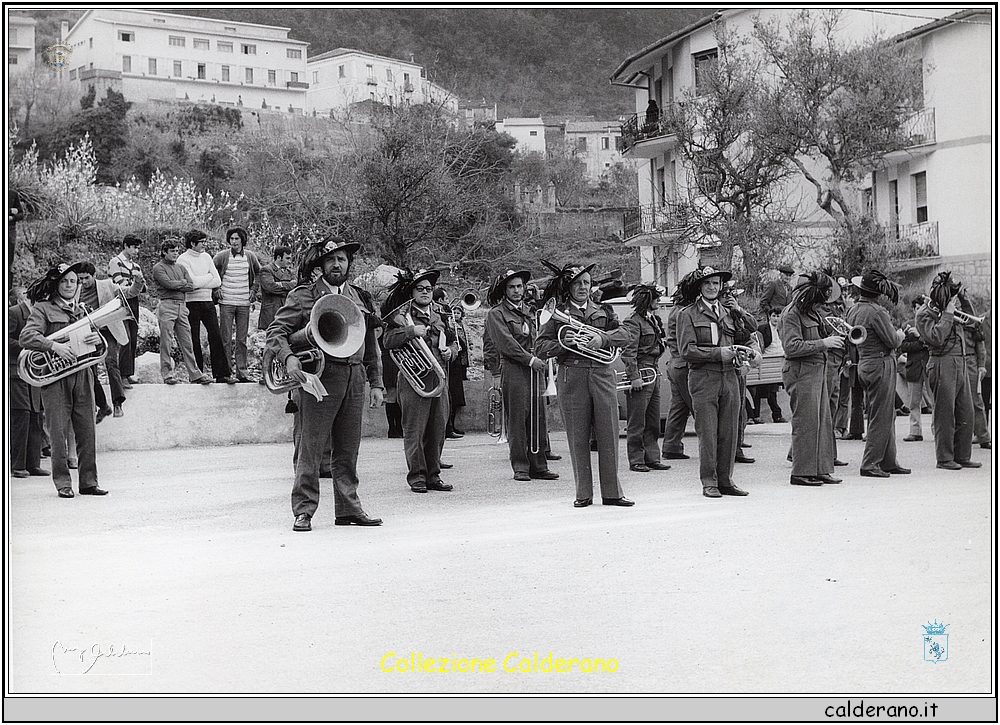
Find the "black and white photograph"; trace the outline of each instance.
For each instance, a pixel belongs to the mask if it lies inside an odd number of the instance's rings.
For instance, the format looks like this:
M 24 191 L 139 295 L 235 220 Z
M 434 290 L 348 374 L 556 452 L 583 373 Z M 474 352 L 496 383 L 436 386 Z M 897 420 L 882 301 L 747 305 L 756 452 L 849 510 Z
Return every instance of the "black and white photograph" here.
M 338 720 L 997 721 L 996 470 L 992 453 L 996 242 L 996 6 L 312 5 L 5 5 L 8 229 L 6 249 L 5 720 Z

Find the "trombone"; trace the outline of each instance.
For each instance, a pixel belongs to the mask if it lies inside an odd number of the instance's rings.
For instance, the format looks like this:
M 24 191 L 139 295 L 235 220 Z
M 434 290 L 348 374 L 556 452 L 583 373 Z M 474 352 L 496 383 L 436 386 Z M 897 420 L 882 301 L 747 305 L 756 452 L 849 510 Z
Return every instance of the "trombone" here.
M 547 362 L 547 372 L 541 372 L 531 369 L 530 374 L 529 446 L 531 454 L 537 454 L 543 450 L 546 435 L 545 426 L 543 422 L 544 404 L 543 397 L 555 397 L 557 393 L 553 360 L 549 358 Z M 542 385 L 547 380 L 543 391 Z

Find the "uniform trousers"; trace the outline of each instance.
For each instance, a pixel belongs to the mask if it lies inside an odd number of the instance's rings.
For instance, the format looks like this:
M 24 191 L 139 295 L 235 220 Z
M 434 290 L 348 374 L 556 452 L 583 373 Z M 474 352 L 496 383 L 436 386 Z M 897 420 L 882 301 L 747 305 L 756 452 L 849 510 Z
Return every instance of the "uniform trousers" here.
M 138 336 L 138 325 L 137 321 L 139 314 L 138 300 L 133 298 L 129 300 L 129 306 L 136 318 L 135 320 L 129 319 L 125 319 L 124 324 L 129 338 L 127 343 L 119 346 L 118 353 L 118 366 L 121 377 L 127 378 L 133 376 L 135 372 L 136 345 Z
M 107 353 L 104 359 L 111 393 L 112 403 L 120 406 L 126 399 L 124 392 L 120 362 L 122 358 L 121 351 L 126 347 L 119 344 L 109 330 L 102 328 L 101 333 L 107 345 Z M 95 385 L 100 385 L 100 383 L 95 380 Z
M 42 446 L 42 414 L 31 410 L 13 409 L 10 412 L 10 465 L 12 470 L 33 470 L 40 468 L 40 454 Z
M 201 325 L 205 326 L 210 349 L 212 376 L 218 381 L 229 377 L 231 372 L 219 327 L 218 320 L 214 304 L 208 301 L 190 301 L 186 303 L 189 314 L 189 320 L 194 354 L 199 370 L 205 371 L 201 341 Z
M 827 365 L 822 361 L 803 359 L 787 359 L 783 368 L 783 382 L 790 400 L 792 438 L 791 447 L 793 464 L 792 476 L 812 477 L 833 474 L 835 454 L 832 411 Z
M 988 424 L 988 418 L 982 396 L 977 364 L 975 356 L 967 355 L 966 359 L 967 369 L 974 412 L 974 434 L 979 444 L 991 444 L 991 437 Z
M 50 440 L 53 483 L 57 489 L 72 487 L 72 480 L 67 463 L 73 452 L 69 450 L 69 435 L 71 431 L 75 434 L 75 445 L 79 468 L 79 486 L 81 490 L 98 486 L 97 481 L 93 378 L 91 369 L 84 369 L 41 388 L 42 401 Z
M 219 312 L 221 335 L 227 363 L 231 363 L 235 360 L 235 368 L 239 376 L 245 377 L 248 375 L 247 366 L 247 338 L 249 325 L 250 305 L 235 305 L 219 304 Z M 233 336 L 235 326 L 235 357 Z
M 748 415 L 746 402 L 747 400 L 747 390 L 746 375 L 742 368 L 737 371 L 739 386 L 739 417 L 738 422 L 737 445 L 738 449 L 743 447 L 745 431 L 748 421 Z
M 974 423 L 974 410 L 964 355 L 932 356 L 928 360 L 926 372 L 934 397 L 932 424 L 937 462 L 960 461 L 971 460 Z
M 191 381 L 201 378 L 203 374 L 199 369 L 194 353 L 188 309 L 183 300 L 173 299 L 160 299 L 157 308 L 157 314 L 160 338 L 159 343 L 160 370 L 163 381 L 174 378 L 174 365 L 171 340 L 172 335 L 180 350 Z
M 838 451 L 836 435 L 833 432 L 834 422 L 839 406 L 841 394 L 840 379 L 840 362 L 832 362 L 828 354 L 826 366 L 826 378 L 831 418 L 831 435 L 833 442 L 833 451 L 834 459 L 838 459 Z
M 904 381 L 906 389 L 906 403 L 910 411 L 909 416 L 910 427 L 909 430 L 909 435 L 922 436 L 922 429 L 921 410 L 923 403 L 924 380 L 922 375 L 918 381 Z
M 610 365 L 591 366 L 560 365 L 558 373 L 559 403 L 566 429 L 568 446 L 574 473 L 577 499 L 593 499 L 593 487 L 590 442 L 591 429 L 595 432 L 598 451 L 598 473 L 602 498 L 622 498 L 623 494 L 618 478 L 618 411 L 614 372 Z
M 693 415 L 693 407 L 688 384 L 688 366 L 679 367 L 668 366 L 667 372 L 671 393 L 670 405 L 665 424 L 662 451 L 663 456 L 674 455 L 679 455 L 684 453 L 683 439 L 689 415 Z
M 405 458 L 408 466 L 407 481 L 409 485 L 435 483 L 440 481 L 440 460 L 445 438 L 447 421 L 450 409 L 447 385 L 439 397 L 425 398 L 417 394 L 400 371 L 397 380 L 398 399 L 401 409 Z
M 503 401 L 511 467 L 515 473 L 539 474 L 548 470 L 545 455 L 546 444 L 545 439 L 546 423 L 544 398 L 539 400 L 538 440 L 539 448 L 537 453 L 531 453 L 530 425 L 531 411 L 531 371 L 529 367 L 506 360 L 501 368 L 501 379 L 500 383 Z M 544 376 L 539 375 L 541 387 L 538 391 L 539 396 L 544 388 Z
M 660 413 L 660 376 L 657 374 L 655 381 L 637 391 L 631 390 L 626 393 L 628 414 L 627 427 L 627 454 L 630 465 L 660 463 L 660 452 L 657 442 L 659 433 Z M 640 366 L 655 367 L 655 360 L 645 362 L 640 361 Z
M 321 462 L 332 446 L 331 466 L 336 517 L 363 514 L 357 491 L 358 484 L 357 461 L 360 446 L 365 379 L 364 367 L 359 364 L 333 364 L 328 360 L 320 381 L 329 393 L 319 402 L 309 393 L 300 394 L 299 405 L 302 426 L 291 501 L 293 515 L 314 514 L 319 504 L 319 477 Z
M 896 359 L 892 354 L 881 357 L 869 357 L 861 358 L 858 363 L 858 378 L 864 388 L 865 408 L 867 423 L 866 443 L 861 464 L 862 471 L 875 469 L 890 470 L 898 467 L 895 438 L 895 398 Z
M 736 456 L 739 419 L 739 408 L 743 405 L 739 395 L 739 380 L 735 369 L 721 371 L 708 368 L 690 368 L 688 375 L 688 385 L 693 405 L 696 431 L 699 439 L 700 477 L 703 488 L 713 487 L 728 488 L 733 486 L 732 475 Z

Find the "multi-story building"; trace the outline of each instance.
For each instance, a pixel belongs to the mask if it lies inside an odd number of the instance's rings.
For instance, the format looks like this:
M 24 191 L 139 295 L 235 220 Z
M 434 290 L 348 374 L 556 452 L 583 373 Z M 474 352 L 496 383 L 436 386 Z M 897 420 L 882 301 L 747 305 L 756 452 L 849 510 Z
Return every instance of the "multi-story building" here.
M 640 247 L 642 280 L 653 280 L 672 288 L 678 278 L 695 267 L 705 248 L 686 242 L 680 231 L 688 226 L 686 216 L 696 195 L 695 175 L 677 150 L 677 139 L 655 118 L 646 118 L 647 105 L 652 98 L 661 110 L 683 96 L 697 95 L 701 70 L 718 58 L 716 23 L 723 25 L 728 34 L 751 39 L 754 19 L 788 21 L 789 9 L 730 9 L 708 16 L 638 51 L 623 62 L 612 76 L 612 83 L 635 88 L 635 113 L 622 124 L 621 148 L 624 158 L 638 161 L 640 206 L 625 215 L 624 226 L 627 245 Z M 962 29 L 971 23 L 948 21 L 919 30 L 929 14 L 937 19 L 950 13 L 949 9 L 894 9 L 892 13 L 858 8 L 843 10 L 836 32 L 852 42 L 866 42 L 874 32 L 904 38 L 908 32 L 920 30 L 909 42 L 925 43 L 925 68 L 932 52 L 937 66 L 963 68 L 965 77 L 947 72 L 938 76 L 952 87 L 935 91 L 938 81 L 931 82 L 932 72 L 925 77 L 925 95 L 932 89 L 939 98 L 927 104 L 954 103 L 949 115 L 956 118 L 967 112 L 968 100 L 973 94 L 978 108 L 972 117 L 948 131 L 964 141 L 960 152 L 948 152 L 947 172 L 934 181 L 935 207 L 925 206 L 923 214 L 954 210 L 954 217 L 968 214 L 973 203 L 981 208 L 987 219 L 992 218 L 990 203 L 979 203 L 989 192 L 989 149 L 993 139 L 988 125 L 982 128 L 980 104 L 989 120 L 989 92 L 990 44 L 981 30 Z M 832 220 L 815 205 L 815 190 L 797 177 L 786 184 L 779 197 L 789 200 L 789 211 L 796 221 L 796 233 L 804 238 L 822 239 L 832 231 Z M 903 168 L 904 185 L 897 184 L 897 195 L 913 187 L 910 198 L 916 199 L 917 188 L 930 199 L 930 178 L 918 176 L 930 154 L 919 151 L 921 135 L 914 133 L 915 148 L 890 159 L 890 167 Z M 940 254 L 973 251 L 965 246 L 971 244 L 981 251 L 989 250 L 989 239 L 981 236 L 958 243 L 958 236 L 971 222 L 947 235 L 957 241 L 944 241 L 943 217 L 939 217 Z M 899 171 L 876 174 L 871 206 L 885 215 L 889 209 L 890 175 L 899 182 Z M 955 176 L 959 160 L 978 150 L 982 170 L 970 174 L 978 181 L 960 182 Z M 960 36 L 977 47 L 960 50 L 953 39 Z M 916 200 L 907 212 L 907 223 L 917 222 Z M 970 143 L 964 134 L 975 125 L 978 141 Z M 927 111 L 913 120 L 915 127 L 928 117 Z M 900 235 L 930 233 L 903 229 Z M 934 154 L 944 150 L 939 140 Z M 955 60 L 944 60 L 950 53 Z
M 517 147 L 520 152 L 536 152 L 546 157 L 546 125 L 542 118 L 506 118 L 502 121 L 498 121 L 495 128 L 497 132 L 506 133 L 516 139 L 518 143 Z
M 118 87 L 130 102 L 156 99 L 201 101 L 261 108 L 265 106 L 302 114 L 306 106 L 307 77 L 306 62 L 308 43 L 288 38 L 288 28 L 132 9 L 111 7 L 86 11 L 63 39 L 71 48 L 68 81 L 80 83 L 85 88 L 89 85 Z
M 8 73 L 20 72 L 32 66 L 35 61 L 35 31 L 36 21 L 31 18 L 11 14 L 8 18 L 7 29 Z
M 424 68 L 416 63 L 346 48 L 338 48 L 309 58 L 307 62 L 310 87 L 307 96 L 307 109 L 318 114 L 326 114 L 347 108 L 353 104 L 369 101 L 393 107 L 431 103 L 440 106 L 453 115 L 458 115 L 458 100 L 450 92 L 428 80 Z
M 567 121 L 564 126 L 564 141 L 574 156 L 586 164 L 586 179 L 593 185 L 598 184 L 614 164 L 622 162 L 623 158 L 618 148 L 618 139 L 621 135 L 621 127 L 619 122 L 593 121 Z

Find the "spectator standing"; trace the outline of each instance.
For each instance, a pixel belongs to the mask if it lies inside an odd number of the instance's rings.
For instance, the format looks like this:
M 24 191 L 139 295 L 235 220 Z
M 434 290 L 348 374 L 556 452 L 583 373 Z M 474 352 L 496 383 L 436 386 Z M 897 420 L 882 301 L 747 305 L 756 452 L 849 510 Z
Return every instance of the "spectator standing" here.
M 794 270 L 791 266 L 783 265 L 776 268 L 780 278 L 771 281 L 766 287 L 760 298 L 760 308 L 765 315 L 770 310 L 775 308 L 780 312 L 787 305 L 791 298 L 791 289 L 790 285 Z
M 758 326 L 757 331 L 761 340 L 762 352 L 763 357 L 783 357 L 784 353 L 778 328 L 778 323 L 780 319 L 781 309 L 771 308 L 767 312 L 767 321 Z M 750 386 L 753 402 L 753 409 L 751 413 L 751 422 L 755 424 L 762 424 L 760 402 L 761 396 L 765 397 L 771 412 L 772 422 L 777 423 L 788 422 L 783 418 L 781 409 L 777 399 L 778 383 Z
M 276 246 L 273 252 L 273 261 L 260 269 L 259 282 L 261 301 L 261 306 L 258 321 L 258 329 L 266 331 L 278 309 L 284 304 L 287 295 L 297 284 L 296 273 L 292 268 L 292 250 L 287 246 Z
M 461 306 L 454 306 L 452 310 L 452 322 L 459 346 L 459 353 L 450 361 L 448 371 L 450 411 L 446 432 L 446 437 L 452 439 L 463 438 L 464 432 L 458 424 L 462 410 L 466 405 L 464 386 L 464 381 L 468 379 L 467 372 L 469 365 L 469 344 L 467 332 L 463 323 L 465 311 Z
M 235 360 L 235 377 L 238 382 L 251 382 L 247 368 L 247 338 L 251 304 L 256 279 L 262 268 L 255 253 L 247 249 L 248 234 L 243 228 L 235 227 L 227 230 L 225 235 L 230 247 L 216 254 L 213 261 L 221 280 L 219 303 L 220 326 L 227 365 L 231 365 Z M 235 326 L 235 356 L 233 339 Z
M 189 379 L 192 383 L 210 384 L 212 380 L 199 369 L 194 355 L 188 309 L 185 303 L 185 293 L 193 291 L 194 287 L 186 268 L 177 263 L 182 247 L 180 239 L 167 239 L 161 246 L 161 260 L 155 264 L 152 270 L 153 281 L 159 297 L 157 312 L 159 335 L 160 370 L 163 381 L 169 385 L 177 384 L 172 353 L 171 335 L 175 338 L 188 371 Z
M 213 301 L 213 291 L 221 286 L 221 279 L 211 256 L 205 252 L 206 234 L 202 230 L 193 229 L 185 234 L 186 251 L 178 257 L 177 263 L 186 269 L 193 285 L 193 290 L 185 293 L 185 303 L 188 309 L 194 355 L 199 369 L 204 373 L 204 364 L 200 333 L 202 324 L 205 326 L 210 349 L 212 375 L 217 383 L 236 383 L 235 378 L 230 378 L 230 369 L 220 333 L 218 319 Z
M 137 259 L 142 240 L 133 235 L 127 235 L 123 238 L 121 253 L 110 260 L 108 268 L 108 274 L 112 282 L 123 289 L 134 319 L 124 321 L 129 340 L 118 348 L 118 368 L 120 372 L 123 388 L 130 388 L 134 381 L 135 363 L 139 313 L 139 294 L 146 289 L 144 278 Z

